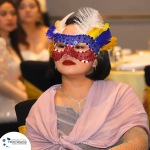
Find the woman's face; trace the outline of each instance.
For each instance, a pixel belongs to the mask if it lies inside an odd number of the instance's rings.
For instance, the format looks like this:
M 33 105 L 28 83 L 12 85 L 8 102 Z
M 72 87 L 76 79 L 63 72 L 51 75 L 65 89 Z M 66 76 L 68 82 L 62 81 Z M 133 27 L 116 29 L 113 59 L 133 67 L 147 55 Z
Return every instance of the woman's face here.
M 16 27 L 17 23 L 17 15 L 15 9 L 11 3 L 6 2 L 4 3 L 0 6 L 0 31 L 4 31 L 9 32 L 13 31 Z
M 96 60 L 88 62 L 89 63 L 84 63 L 74 58 L 69 55 L 63 55 L 63 56 L 60 60 L 55 62 L 56 67 L 59 72 L 64 75 L 79 75 L 83 74 L 84 75 L 89 74 L 93 72 L 93 63 L 97 63 L 93 61 L 97 61 Z M 62 34 L 75 35 L 76 33 L 76 29 L 74 25 L 68 25 L 65 29 Z M 80 48 L 80 46 L 83 50 L 83 48 L 87 50 L 88 48 L 88 46 L 86 44 L 82 43 L 78 43 L 77 46 L 77 48 Z M 56 45 L 57 47 L 57 44 Z M 61 46 L 60 47 L 61 49 Z
M 20 22 L 27 23 L 32 22 L 36 22 L 40 14 L 38 6 L 35 0 L 22 0 L 19 7 L 18 11 L 20 20 L 22 21 Z

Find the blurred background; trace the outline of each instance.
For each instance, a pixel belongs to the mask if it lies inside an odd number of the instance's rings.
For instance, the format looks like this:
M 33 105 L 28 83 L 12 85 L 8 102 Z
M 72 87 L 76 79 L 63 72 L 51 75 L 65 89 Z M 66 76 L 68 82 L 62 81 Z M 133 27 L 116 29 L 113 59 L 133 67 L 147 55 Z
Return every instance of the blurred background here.
M 76 12 L 78 8 L 88 6 L 86 7 L 91 7 L 98 10 L 101 14 L 103 17 L 104 21 L 109 23 L 110 25 L 111 32 L 113 36 L 117 37 L 118 40 L 117 45 L 121 46 L 123 48 L 129 48 L 133 50 L 131 51 L 141 50 L 145 50 L 149 48 L 150 32 L 150 1 L 148 0 L 125 0 L 127 1 L 119 0 L 112 0 L 114 1 L 106 0 L 79 0 L 81 1 L 73 0 L 47 0 L 47 9 L 50 19 L 50 23 L 53 25 L 56 20 L 58 20 L 62 18 L 69 13 L 74 11 Z
M 120 0 L 112 0 L 114 1 L 106 0 L 79 0 L 81 1 L 73 0 L 54 0 L 56 1 L 50 0 L 38 0 L 41 4 L 42 8 L 43 11 L 48 13 L 49 18 L 49 22 L 51 25 L 55 23 L 55 21 L 60 20 L 69 13 L 72 12 L 76 11 L 81 7 L 91 7 L 98 10 L 101 14 L 105 22 L 107 22 L 110 24 L 112 35 L 117 37 L 118 39 L 118 45 L 119 45 L 123 48 L 130 48 L 133 50 L 131 51 L 150 49 L 150 10 L 149 5 L 150 7 L 150 1 L 148 0 L 131 0 L 133 1 L 127 0 L 126 1 Z M 16 2 L 18 1 L 16 0 L 12 0 Z
M 52 79 L 48 74 L 49 64 L 49 54 L 48 49 L 50 42 L 46 37 L 46 33 L 49 27 L 57 21 L 63 19 L 68 14 L 72 12 L 77 12 L 78 9 L 82 7 L 91 7 L 99 11 L 105 23 L 109 23 L 112 36 L 117 37 L 117 44 L 113 49 L 109 51 L 110 60 L 112 69 L 109 76 L 105 79 L 117 82 L 122 82 L 128 84 L 134 89 L 140 100 L 143 104 L 150 120 L 150 44 L 150 1 L 148 0 L 92 0 L 17 0 L 0 0 L 0 13 L 3 8 L 2 15 L 0 15 L 0 90 L 0 129 L 1 127 L 0 137 L 10 131 L 18 131 L 19 126 L 25 125 L 25 120 L 18 125 L 15 109 L 14 108 L 17 103 L 28 100 L 35 99 L 35 100 L 46 90 L 51 86 L 55 84 L 62 83 L 60 79 L 56 77 L 56 80 Z M 28 114 L 29 110 L 24 107 L 23 112 L 26 112 L 25 119 Z M 6 6 L 12 9 L 13 15 L 6 7 Z M 12 4 L 13 1 L 16 5 Z

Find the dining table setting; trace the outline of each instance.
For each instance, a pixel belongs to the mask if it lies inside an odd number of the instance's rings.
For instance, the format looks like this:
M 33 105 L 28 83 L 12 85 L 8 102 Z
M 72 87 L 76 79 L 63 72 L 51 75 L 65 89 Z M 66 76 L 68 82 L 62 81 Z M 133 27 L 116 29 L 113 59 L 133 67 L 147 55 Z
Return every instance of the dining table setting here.
M 117 82 L 122 82 L 131 86 L 134 90 L 138 96 L 141 102 L 143 103 L 143 96 L 146 84 L 144 74 L 145 74 L 144 70 L 145 66 L 146 66 L 150 65 L 150 50 L 136 50 L 136 52 L 134 53 L 129 49 L 124 49 L 124 53 L 119 46 L 115 48 L 117 49 L 110 52 L 109 53 L 111 65 L 111 70 L 109 76 L 105 79 L 107 80 L 111 80 Z

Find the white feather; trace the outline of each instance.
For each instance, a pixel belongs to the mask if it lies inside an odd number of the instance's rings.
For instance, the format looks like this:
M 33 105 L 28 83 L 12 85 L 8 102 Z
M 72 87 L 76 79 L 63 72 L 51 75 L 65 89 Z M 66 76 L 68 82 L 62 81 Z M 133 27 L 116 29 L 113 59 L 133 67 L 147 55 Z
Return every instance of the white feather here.
M 73 14 L 75 13 L 73 12 L 69 14 L 60 21 L 59 32 L 57 29 L 53 32 L 56 33 L 62 33 L 66 26 L 66 24 L 65 24 L 68 18 Z
M 79 9 L 77 15 L 76 14 L 77 19 L 73 20 L 75 21 L 75 26 L 77 30 L 77 34 L 85 34 L 94 27 L 101 28 L 103 28 L 104 24 L 104 23 L 101 16 L 98 11 L 92 8 L 86 7 L 84 8 Z

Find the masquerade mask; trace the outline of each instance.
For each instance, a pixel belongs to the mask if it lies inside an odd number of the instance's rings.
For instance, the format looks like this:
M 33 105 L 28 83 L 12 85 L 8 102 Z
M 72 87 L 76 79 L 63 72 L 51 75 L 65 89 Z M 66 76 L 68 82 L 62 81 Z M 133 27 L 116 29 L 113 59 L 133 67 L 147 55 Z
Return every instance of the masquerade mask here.
M 84 9 L 80 9 L 76 17 L 77 19 L 73 20 L 76 22 L 74 24 L 77 31 L 76 35 L 68 35 L 62 34 L 63 30 L 64 30 L 66 25 L 65 24 L 66 20 L 74 13 L 72 13 L 68 15 L 61 21 L 57 21 L 54 27 L 54 25 L 50 27 L 46 34 L 49 38 L 51 41 L 49 49 L 50 53 L 50 55 L 54 61 L 59 61 L 63 56 L 64 55 L 68 55 L 85 63 L 89 63 L 87 62 L 92 61 L 100 54 L 100 51 L 105 51 L 109 50 L 115 46 L 116 44 L 116 38 L 111 36 L 110 30 L 109 29 L 109 25 L 107 24 L 104 25 L 100 15 L 97 11 L 91 8 L 82 8 Z

